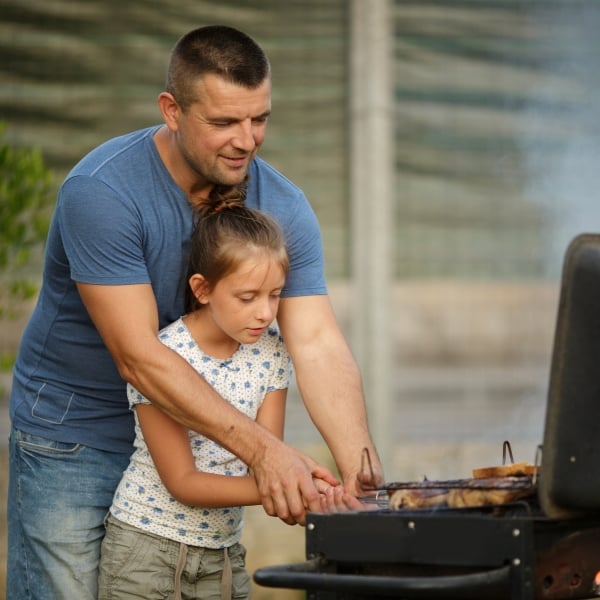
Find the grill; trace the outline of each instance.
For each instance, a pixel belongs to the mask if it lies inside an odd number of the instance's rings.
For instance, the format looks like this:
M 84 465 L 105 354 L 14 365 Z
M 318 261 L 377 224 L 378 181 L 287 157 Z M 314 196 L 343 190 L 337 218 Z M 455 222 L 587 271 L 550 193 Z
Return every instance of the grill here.
M 392 509 L 381 501 L 374 510 L 327 515 L 311 513 L 306 517 L 306 562 L 261 568 L 254 573 L 254 581 L 261 586 L 306 590 L 308 600 L 387 598 L 519 600 L 591 599 L 600 595 L 600 431 L 600 234 L 581 234 L 571 242 L 565 254 L 552 357 L 543 441 L 537 452 L 535 474 L 518 479 L 518 486 L 526 488 L 522 498 L 513 502 L 469 508 Z M 413 487 L 451 489 L 472 486 L 474 480 L 444 482 L 421 482 Z M 400 482 L 383 485 L 377 496 L 414 486 Z

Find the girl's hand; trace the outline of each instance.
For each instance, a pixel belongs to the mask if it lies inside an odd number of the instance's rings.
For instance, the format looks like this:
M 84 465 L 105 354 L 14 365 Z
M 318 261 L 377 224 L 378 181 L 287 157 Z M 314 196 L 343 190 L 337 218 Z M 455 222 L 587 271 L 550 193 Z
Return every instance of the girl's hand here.
M 350 493 L 346 492 L 343 486 L 339 485 L 340 486 L 330 486 L 324 493 L 326 512 L 331 513 L 337 513 L 353 511 L 359 511 L 372 510 L 371 506 L 360 501 L 357 497 Z

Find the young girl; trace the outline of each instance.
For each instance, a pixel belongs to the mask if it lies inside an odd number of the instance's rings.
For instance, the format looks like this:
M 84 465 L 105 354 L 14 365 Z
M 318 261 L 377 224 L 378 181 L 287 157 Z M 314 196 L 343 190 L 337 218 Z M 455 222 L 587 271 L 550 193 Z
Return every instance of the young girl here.
M 130 385 L 127 394 L 135 413 L 136 427 L 135 450 L 115 495 L 107 523 L 100 564 L 99 600 L 120 598 L 175 599 L 248 598 L 251 580 L 245 569 L 245 550 L 240 543 L 243 505 L 261 504 L 254 478 L 240 459 L 199 433 L 187 430 L 156 408 Z M 273 325 L 288 267 L 288 257 L 282 232 L 272 219 L 243 205 L 243 189 L 238 196 L 214 193 L 201 209 L 192 239 L 185 316 L 163 329 L 159 335 L 163 343 L 178 352 L 229 402 L 278 436 L 283 436 L 285 400 L 292 364 L 278 331 Z

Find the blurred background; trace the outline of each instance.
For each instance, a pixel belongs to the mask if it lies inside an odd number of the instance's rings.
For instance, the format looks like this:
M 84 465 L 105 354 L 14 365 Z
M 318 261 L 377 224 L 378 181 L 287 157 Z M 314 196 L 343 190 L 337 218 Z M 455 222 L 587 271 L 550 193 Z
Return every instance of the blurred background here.
M 600 229 L 599 177 L 600 3 L 592 0 L 173 0 L 81 0 L 0 0 L 0 148 L 32 152 L 39 177 L 47 178 L 38 196 L 52 199 L 26 214 L 22 236 L 13 243 L 4 185 L 17 167 L 2 171 L 0 180 L 0 281 L 0 494 L 6 495 L 7 396 L 10 390 L 10 366 L 40 278 L 42 245 L 25 233 L 50 214 L 56 186 L 83 154 L 107 138 L 159 122 L 156 98 L 162 89 L 169 51 L 180 36 L 196 26 L 223 22 L 251 34 L 267 50 L 273 69 L 273 112 L 261 155 L 304 189 L 321 222 L 331 297 L 340 321 L 365 372 L 379 373 L 369 362 L 378 344 L 356 334 L 373 321 L 385 365 L 384 385 L 366 377 L 365 385 L 374 438 L 381 445 L 388 481 L 468 477 L 472 468 L 501 462 L 503 440 L 510 440 L 516 461 L 532 461 L 542 439 L 550 362 L 563 255 L 572 236 Z M 286 526 L 254 508 L 248 510 L 244 540 L 249 552 L 248 568 L 304 560 L 304 530 Z M 288 441 L 329 464 L 330 459 L 295 390 L 291 389 L 286 431 Z M 367 109 L 384 116 L 385 156 L 373 165 L 361 153 L 361 107 L 356 98 L 372 92 Z M 256 588 L 254 598 L 296 598 L 296 593 Z M 386 231 L 375 231 L 356 215 L 383 215 Z M 365 279 L 361 258 L 374 268 L 384 265 L 380 281 Z M 0 581 L 4 572 L 5 526 L 3 511 L 0 520 Z M 370 57 L 370 46 L 381 44 L 383 54 Z M 378 256 L 378 238 L 387 240 Z M 377 150 L 365 135 L 365 147 Z

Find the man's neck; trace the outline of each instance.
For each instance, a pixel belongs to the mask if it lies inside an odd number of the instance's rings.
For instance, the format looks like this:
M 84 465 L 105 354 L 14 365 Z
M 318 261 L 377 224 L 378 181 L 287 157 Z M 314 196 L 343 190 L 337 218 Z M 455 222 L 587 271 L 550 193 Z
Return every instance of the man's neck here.
M 167 127 L 163 126 L 154 134 L 154 141 L 159 155 L 165 167 L 177 185 L 181 188 L 188 198 L 191 205 L 194 206 L 206 201 L 214 185 L 213 183 L 199 181 L 193 175 L 176 147 Z

